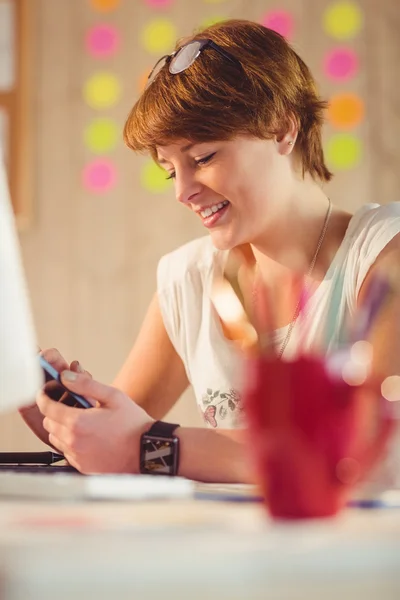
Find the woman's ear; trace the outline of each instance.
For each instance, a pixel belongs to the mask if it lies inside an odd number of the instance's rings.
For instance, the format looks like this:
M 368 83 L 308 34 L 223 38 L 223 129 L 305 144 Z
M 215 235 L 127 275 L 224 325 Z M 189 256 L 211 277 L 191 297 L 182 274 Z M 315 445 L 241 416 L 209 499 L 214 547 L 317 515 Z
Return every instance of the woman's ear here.
M 284 130 L 279 134 L 277 135 L 276 140 L 280 154 L 284 155 L 288 155 L 292 152 L 295 145 L 298 133 L 299 126 L 297 120 L 293 114 L 289 114 L 287 117 Z

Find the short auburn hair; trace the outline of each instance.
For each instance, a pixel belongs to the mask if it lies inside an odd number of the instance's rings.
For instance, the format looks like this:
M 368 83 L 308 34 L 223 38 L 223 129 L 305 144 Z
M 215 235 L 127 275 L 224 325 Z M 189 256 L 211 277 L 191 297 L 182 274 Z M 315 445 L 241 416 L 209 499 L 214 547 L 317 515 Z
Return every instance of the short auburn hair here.
M 153 81 L 143 92 L 129 114 L 124 129 L 124 140 L 128 147 L 139 152 L 149 152 L 157 161 L 157 146 L 164 146 L 182 139 L 197 142 L 216 140 L 229 140 L 240 135 L 247 135 L 262 139 L 270 139 L 275 135 L 282 135 L 287 131 L 289 115 L 296 120 L 298 127 L 296 146 L 301 160 L 303 173 L 309 172 L 313 178 L 328 182 L 332 176 L 325 164 L 321 136 L 324 111 L 328 104 L 318 96 L 315 82 L 308 67 L 280 34 L 257 23 L 245 20 L 229 20 L 215 24 L 176 44 L 176 49 L 193 40 L 210 39 L 238 59 L 240 65 L 228 60 L 211 48 L 206 48 L 188 69 L 176 75 L 170 73 L 168 68 L 162 68 Z

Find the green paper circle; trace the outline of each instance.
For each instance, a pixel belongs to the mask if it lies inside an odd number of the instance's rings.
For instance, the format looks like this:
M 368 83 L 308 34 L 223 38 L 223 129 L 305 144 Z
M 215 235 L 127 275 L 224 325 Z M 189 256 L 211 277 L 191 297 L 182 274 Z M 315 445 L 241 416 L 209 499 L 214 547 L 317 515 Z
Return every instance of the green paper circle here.
M 357 166 L 361 162 L 363 151 L 362 141 L 354 135 L 342 133 L 344 134 L 335 134 L 329 139 L 326 148 L 326 153 L 327 161 L 332 168 L 338 170 L 349 170 Z
M 116 145 L 120 136 L 119 126 L 113 120 L 105 118 L 100 118 L 92 121 L 86 128 L 84 132 L 84 140 L 87 147 L 95 154 L 101 154 L 106 153 L 115 148 Z
M 141 171 L 141 184 L 144 189 L 152 193 L 157 194 L 166 192 L 171 186 L 171 180 L 167 179 L 168 175 L 165 170 L 160 167 L 152 161 L 148 161 L 150 162 L 145 163 Z
M 199 29 L 202 30 L 212 26 L 213 25 L 218 23 L 227 19 L 227 17 L 223 16 L 214 16 L 204 19 L 201 23 Z

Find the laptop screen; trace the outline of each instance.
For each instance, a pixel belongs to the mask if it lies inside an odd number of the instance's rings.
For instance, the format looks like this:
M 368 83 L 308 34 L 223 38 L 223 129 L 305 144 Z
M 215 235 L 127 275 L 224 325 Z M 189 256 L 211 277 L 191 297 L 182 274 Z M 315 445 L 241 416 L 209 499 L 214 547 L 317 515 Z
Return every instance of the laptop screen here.
M 5 168 L 0 155 L 0 412 L 12 410 L 33 402 L 37 391 L 43 383 L 43 375 L 38 361 L 35 334 L 28 293 L 22 262 L 15 222 L 10 200 Z

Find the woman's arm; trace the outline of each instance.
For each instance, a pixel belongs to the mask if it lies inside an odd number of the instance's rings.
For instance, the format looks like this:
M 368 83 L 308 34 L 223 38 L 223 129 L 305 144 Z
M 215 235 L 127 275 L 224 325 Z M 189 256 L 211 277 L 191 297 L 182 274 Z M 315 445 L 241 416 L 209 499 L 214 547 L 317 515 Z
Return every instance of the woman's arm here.
M 172 345 L 165 329 L 160 310 L 157 295 L 155 295 L 149 307 L 137 339 L 124 365 L 113 384 L 146 410 L 151 417 L 158 419 L 163 417 L 179 398 L 188 385 L 188 382 L 183 364 Z M 43 417 L 36 404 L 20 409 L 21 416 L 38 438 L 42 440 L 45 444 L 49 444 L 48 435 L 42 425 Z M 67 369 L 84 371 L 78 361 L 73 361 L 70 366 L 57 350 L 53 348 L 41 352 L 47 361 L 59 372 Z
M 176 352 L 165 329 L 161 313 L 157 294 L 155 294 L 149 307 L 137 339 L 123 366 L 112 384 L 125 393 L 139 405 L 144 408 L 149 415 L 156 419 L 160 419 L 172 408 L 189 384 L 182 361 Z
M 97 403 L 96 407 L 86 410 L 70 407 L 53 401 L 41 391 L 36 402 L 44 417 L 43 426 L 49 433 L 50 443 L 65 455 L 69 463 L 84 473 L 139 473 L 140 436 L 149 429 L 154 421 L 144 410 L 118 389 L 100 383 L 92 379 L 88 375 L 67 371 L 62 374 L 63 383 L 70 389 Z M 192 479 L 215 482 L 253 482 L 252 463 L 248 458 L 242 444 L 212 430 L 180 427 L 175 431 L 180 441 L 180 458 L 179 475 Z
M 382 308 L 378 317 L 372 327 L 368 340 L 372 344 L 373 352 L 372 379 L 382 382 L 387 377 L 393 375 L 400 375 L 400 235 L 398 233 L 380 254 L 368 273 L 359 292 L 358 301 L 359 308 L 367 301 L 369 287 L 376 276 L 390 277 L 392 284 L 392 292 Z

